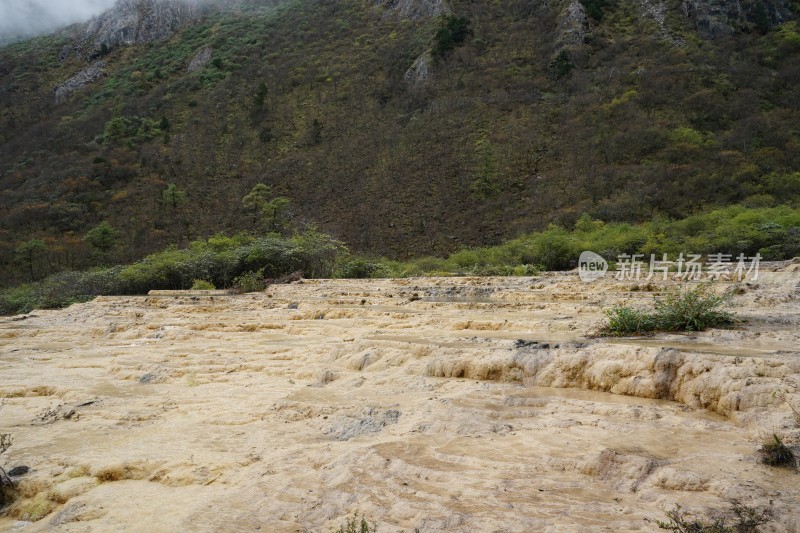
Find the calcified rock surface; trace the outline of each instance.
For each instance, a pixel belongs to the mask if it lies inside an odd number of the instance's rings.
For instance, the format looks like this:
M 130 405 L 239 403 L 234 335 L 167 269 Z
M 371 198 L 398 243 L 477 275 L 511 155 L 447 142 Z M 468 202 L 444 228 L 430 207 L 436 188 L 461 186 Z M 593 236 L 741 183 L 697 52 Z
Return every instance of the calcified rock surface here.
M 309 281 L 250 295 L 155 294 L 148 297 L 108 298 L 62 310 L 0 320 L 0 394 L 8 399 L 0 415 L 0 430 L 14 433 L 14 445 L 3 458 L 6 466 L 28 465 L 32 471 L 19 479 L 21 497 L 0 520 L 0 530 L 47 531 L 187 531 L 330 531 L 358 509 L 383 531 L 653 531 L 646 518 L 660 518 L 677 503 L 702 516 L 727 507 L 726 499 L 739 497 L 745 504 L 772 508 L 777 520 L 764 531 L 800 530 L 798 474 L 761 465 L 756 451 L 761 441 L 777 431 L 793 446 L 800 436 L 788 407 L 772 396 L 778 388 L 792 389 L 800 375 L 800 311 L 797 273 L 769 273 L 734 299 L 735 310 L 749 322 L 738 329 L 683 336 L 606 340 L 590 338 L 603 321 L 602 309 L 617 303 L 647 304 L 653 293 L 610 280 L 584 286 L 574 274 L 502 279 L 455 278 L 364 281 Z

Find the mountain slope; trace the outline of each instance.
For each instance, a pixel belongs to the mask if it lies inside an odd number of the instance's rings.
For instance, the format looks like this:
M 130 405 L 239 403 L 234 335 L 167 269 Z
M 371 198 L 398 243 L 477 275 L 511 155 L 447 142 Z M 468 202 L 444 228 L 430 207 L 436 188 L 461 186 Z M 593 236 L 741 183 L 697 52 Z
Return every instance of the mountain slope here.
M 681 218 L 712 206 L 740 202 L 759 207 L 800 201 L 800 91 L 800 32 L 791 3 L 733 4 L 722 0 L 666 3 L 650 1 L 460 2 L 425 1 L 375 2 L 297 0 L 284 3 L 232 3 L 205 9 L 179 20 L 155 20 L 158 30 L 145 39 L 86 40 L 98 23 L 0 49 L 0 233 L 3 280 L 25 279 L 13 260 L 15 247 L 33 238 L 43 238 L 49 250 L 40 260 L 39 272 L 90 265 L 98 260 L 81 237 L 104 219 L 121 231 L 120 244 L 108 260 L 131 260 L 157 248 L 216 232 L 254 229 L 240 201 L 258 182 L 291 201 L 289 212 L 297 225 L 315 223 L 358 249 L 402 257 L 451 251 L 465 245 L 493 243 L 554 221 L 569 227 L 584 211 L 599 219 L 639 221 L 658 216 Z M 181 202 L 164 202 L 164 192 L 172 182 L 185 194 Z M 457 36 L 459 20 L 468 22 L 469 31 Z M 55 94 L 68 81 L 71 90 Z

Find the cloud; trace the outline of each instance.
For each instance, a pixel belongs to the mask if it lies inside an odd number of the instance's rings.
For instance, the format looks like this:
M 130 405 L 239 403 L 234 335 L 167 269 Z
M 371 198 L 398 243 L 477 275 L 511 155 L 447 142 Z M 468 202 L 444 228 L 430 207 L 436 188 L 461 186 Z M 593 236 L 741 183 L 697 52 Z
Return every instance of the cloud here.
M 26 37 L 50 32 L 73 23 L 83 22 L 111 7 L 117 0 L 0 0 L 0 41 L 8 40 L 17 37 Z

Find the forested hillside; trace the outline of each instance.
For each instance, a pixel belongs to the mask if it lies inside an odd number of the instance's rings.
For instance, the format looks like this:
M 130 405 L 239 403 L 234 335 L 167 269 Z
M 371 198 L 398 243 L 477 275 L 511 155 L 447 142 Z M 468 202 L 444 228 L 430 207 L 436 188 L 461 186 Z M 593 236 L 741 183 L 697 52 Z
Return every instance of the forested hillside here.
M 494 244 L 555 222 L 570 231 L 583 213 L 605 222 L 681 219 L 733 203 L 758 208 L 800 204 L 800 35 L 796 2 L 705 0 L 466 1 L 402 0 L 398 2 L 295 0 L 283 2 L 226 2 L 212 7 L 170 0 L 124 0 L 118 11 L 86 25 L 0 48 L 0 278 L 6 285 L 62 270 L 136 260 L 151 252 L 217 233 L 285 231 L 316 225 L 356 250 L 398 258 L 453 252 L 463 247 Z

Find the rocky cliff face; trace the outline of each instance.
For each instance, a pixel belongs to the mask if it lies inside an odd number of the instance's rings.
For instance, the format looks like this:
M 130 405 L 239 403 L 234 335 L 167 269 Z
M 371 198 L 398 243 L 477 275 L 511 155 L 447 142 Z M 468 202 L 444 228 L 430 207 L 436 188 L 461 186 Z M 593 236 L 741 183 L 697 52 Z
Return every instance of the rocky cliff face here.
M 796 18 L 796 14 L 793 10 L 791 0 L 683 0 L 683 7 L 684 13 L 694 24 L 699 34 L 704 37 L 711 38 L 727 35 L 743 30 L 757 29 L 763 31 L 782 23 Z
M 584 7 L 578 0 L 570 0 L 564 4 L 559 16 L 560 22 L 559 27 L 560 31 L 559 40 L 563 46 L 579 45 L 583 43 L 585 36 L 590 30 L 590 23 Z
M 54 95 L 56 103 L 62 103 L 74 92 L 84 87 L 97 81 L 105 76 L 105 71 L 106 61 L 100 60 L 87 67 L 79 72 L 74 76 L 57 87 L 54 92 Z
M 376 5 L 382 5 L 390 11 L 397 14 L 401 17 L 414 20 L 435 17 L 444 14 L 449 14 L 451 10 L 446 0 L 376 0 Z
M 115 7 L 90 22 L 85 32 L 94 50 L 98 50 L 105 44 L 109 49 L 119 46 L 145 43 L 163 39 L 171 35 L 175 30 L 197 18 L 199 9 L 197 0 L 119 0 Z
M 200 7 L 198 0 L 118 0 L 114 7 L 88 22 L 83 32 L 73 43 L 62 50 L 59 59 L 63 61 L 75 56 L 83 60 L 95 60 L 114 48 L 152 42 L 167 38 L 180 28 L 195 21 L 199 17 Z M 54 94 L 57 103 L 62 103 L 74 92 L 100 79 L 104 74 L 105 61 L 98 61 L 80 71 L 73 77 L 56 87 Z
M 59 58 L 63 61 L 74 55 L 90 59 L 95 59 L 107 51 L 119 47 L 151 42 L 167 38 L 180 28 L 198 19 L 201 9 L 198 0 L 119 0 L 112 8 L 88 22 L 83 32 L 72 45 L 65 47 Z

